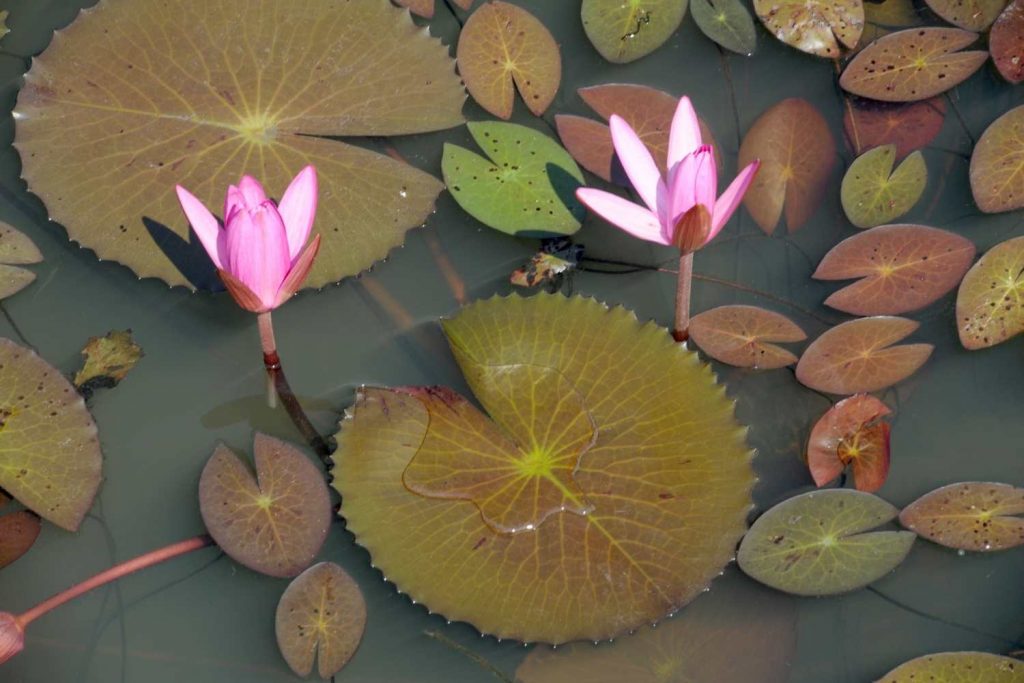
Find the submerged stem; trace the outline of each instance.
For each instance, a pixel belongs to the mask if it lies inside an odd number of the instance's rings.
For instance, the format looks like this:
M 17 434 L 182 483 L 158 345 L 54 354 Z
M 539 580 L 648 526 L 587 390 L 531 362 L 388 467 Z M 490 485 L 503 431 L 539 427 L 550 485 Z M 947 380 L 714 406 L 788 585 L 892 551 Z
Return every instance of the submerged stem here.
M 685 342 L 689 336 L 688 331 L 690 316 L 691 294 L 693 274 L 693 252 L 687 252 L 680 255 L 676 297 L 675 321 L 672 333 L 674 338 L 678 342 Z

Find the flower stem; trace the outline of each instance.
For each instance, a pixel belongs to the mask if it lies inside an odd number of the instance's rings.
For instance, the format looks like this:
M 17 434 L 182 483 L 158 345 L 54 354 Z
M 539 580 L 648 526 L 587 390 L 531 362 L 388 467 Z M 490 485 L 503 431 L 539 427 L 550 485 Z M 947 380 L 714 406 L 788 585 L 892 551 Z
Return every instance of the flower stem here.
M 188 553 L 215 544 L 210 536 L 204 534 L 150 552 L 127 561 L 98 574 L 66 590 L 53 596 L 18 616 L 17 619 L 23 628 L 33 621 L 55 608 L 92 590 L 140 570 Z
M 265 368 L 277 394 L 292 421 L 310 447 L 317 453 L 326 467 L 330 468 L 331 464 L 328 457 L 332 452 L 326 441 L 317 431 L 309 419 L 291 388 L 285 375 L 277 349 L 272 323 L 271 313 L 268 311 L 257 315 Z
M 690 316 L 690 306 L 693 271 L 693 251 L 680 255 L 677 289 L 676 295 L 675 322 L 672 332 L 674 339 L 678 342 L 685 342 L 689 336 L 688 331 Z

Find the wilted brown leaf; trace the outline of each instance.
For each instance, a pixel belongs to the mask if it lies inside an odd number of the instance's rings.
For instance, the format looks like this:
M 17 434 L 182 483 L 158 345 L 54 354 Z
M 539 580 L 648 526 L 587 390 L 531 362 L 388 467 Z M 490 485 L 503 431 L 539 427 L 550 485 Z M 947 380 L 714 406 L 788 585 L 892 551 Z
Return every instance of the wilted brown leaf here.
M 867 394 L 858 394 L 838 402 L 819 419 L 812 430 L 807 449 L 807 464 L 817 487 L 824 486 L 838 477 L 847 466 L 852 466 L 855 485 L 859 491 L 875 492 L 883 485 L 887 477 L 890 459 L 889 424 L 881 420 L 891 412 L 886 405 L 879 400 Z
M 896 147 L 896 158 L 901 159 L 913 151 L 924 147 L 931 143 L 940 132 L 945 119 L 946 107 L 945 101 L 938 97 L 916 103 L 887 103 L 848 97 L 848 105 L 844 114 L 844 126 L 847 138 L 854 152 L 859 155 L 871 148 L 893 143 Z
M 822 57 L 833 58 L 840 57 L 840 44 L 850 49 L 857 45 L 864 27 L 865 16 L 863 0 L 754 0 L 754 10 L 770 33 L 780 40 L 802 51 Z

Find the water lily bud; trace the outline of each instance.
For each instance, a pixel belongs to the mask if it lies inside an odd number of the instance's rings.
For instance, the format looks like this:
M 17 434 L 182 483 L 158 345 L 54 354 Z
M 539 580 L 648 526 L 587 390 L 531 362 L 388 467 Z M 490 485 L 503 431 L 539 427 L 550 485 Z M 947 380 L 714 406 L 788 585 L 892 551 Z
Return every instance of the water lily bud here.
M 13 615 L 8 613 L 0 613 L 0 664 L 1 664 L 20 652 L 24 647 L 24 631 L 22 626 L 18 619 Z
M 711 214 L 703 204 L 696 204 L 682 215 L 676 223 L 674 235 L 674 243 L 680 250 L 682 254 L 691 253 L 701 248 L 708 240 L 712 225 Z

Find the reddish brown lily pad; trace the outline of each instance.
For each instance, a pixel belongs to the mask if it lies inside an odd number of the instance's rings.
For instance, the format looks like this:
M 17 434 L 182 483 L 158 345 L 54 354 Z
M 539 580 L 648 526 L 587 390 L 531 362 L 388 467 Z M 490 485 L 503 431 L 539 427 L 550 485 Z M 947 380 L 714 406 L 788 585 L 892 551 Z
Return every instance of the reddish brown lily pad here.
M 24 555 L 32 546 L 36 540 L 41 530 L 40 518 L 32 512 L 22 510 L 0 516 L 0 568 L 6 567 Z
M 926 0 L 928 6 L 944 20 L 961 28 L 972 31 L 981 32 L 989 28 L 1000 14 L 1006 5 L 1007 0 Z
M 841 46 L 852 48 L 858 44 L 864 27 L 865 16 L 863 0 L 754 0 L 754 10 L 770 33 L 782 41 L 802 51 L 822 57 L 839 58 Z
M 933 351 L 933 345 L 924 343 L 893 346 L 916 330 L 920 323 L 905 318 L 886 316 L 880 316 L 847 321 L 825 332 L 806 349 L 797 367 L 796 376 L 801 383 L 815 390 L 841 395 L 875 391 L 892 385 L 910 376 L 924 364 Z
M 738 164 L 741 168 L 757 159 L 761 160 L 760 170 L 744 198 L 744 204 L 757 224 L 768 234 L 773 233 L 784 209 L 786 222 L 790 233 L 795 232 L 809 220 L 821 201 L 836 160 L 835 144 L 827 122 L 809 101 L 791 97 L 775 105 L 760 116 L 748 132 L 741 145 Z
M 989 51 L 998 70 L 1003 77 L 1011 83 L 1016 84 L 1024 82 L 1024 0 L 1013 0 L 1000 15 L 992 26 L 989 36 Z
M 514 90 L 518 89 L 530 111 L 538 116 L 546 110 L 556 95 L 561 79 L 561 58 L 558 46 L 548 29 L 530 13 L 514 5 L 497 0 L 480 7 L 471 15 L 460 34 L 457 52 L 458 67 L 469 92 L 483 108 L 502 119 L 510 119 L 514 104 Z
M 1017 237 L 993 247 L 970 269 L 961 282 L 957 297 L 956 316 L 961 343 L 966 349 L 975 350 L 989 347 L 1003 342 L 1024 331 L 1024 237 Z
M 987 51 L 960 51 L 977 40 L 977 34 L 954 28 L 923 27 L 904 30 L 884 36 L 866 47 L 848 64 L 840 79 L 840 84 L 846 91 L 863 97 L 892 102 L 909 102 L 927 99 L 955 87 L 977 71 L 988 58 Z
M 844 126 L 847 138 L 855 153 L 859 155 L 872 148 L 889 144 L 896 145 L 896 158 L 901 159 L 913 151 L 927 146 L 939 135 L 945 119 L 946 107 L 945 101 L 938 97 L 914 103 L 889 103 L 850 97 L 844 116 Z
M 305 455 L 292 445 L 258 432 L 254 442 L 255 474 L 233 451 L 222 444 L 218 446 L 202 472 L 199 485 L 200 512 L 210 534 L 222 550 L 238 562 L 254 570 L 271 576 L 288 577 L 297 575 L 313 561 L 326 538 L 332 514 L 329 493 L 322 473 Z
M 838 402 L 819 419 L 812 430 L 807 450 L 807 463 L 816 485 L 821 487 L 836 479 L 847 466 L 851 466 L 857 491 L 875 492 L 884 484 L 889 470 L 890 456 L 890 425 L 881 419 L 892 412 L 879 400 L 867 394 L 859 394 Z
M 900 515 L 900 522 L 908 529 L 933 542 L 956 549 L 979 552 L 1003 550 L 1024 545 L 1024 489 L 1005 484 L 980 482 L 966 482 L 948 485 L 926 494 L 906 507 Z
M 729 305 L 712 309 L 693 317 L 690 322 L 689 333 L 694 342 L 711 357 L 734 366 L 758 369 L 775 369 L 796 363 L 798 359 L 793 353 L 770 342 L 796 342 L 806 339 L 806 335 L 802 329 L 786 317 L 776 312 L 753 306 Z
M 858 316 L 898 314 L 917 310 L 934 302 L 955 288 L 974 260 L 975 246 L 970 240 L 950 232 L 927 226 L 904 224 L 877 227 L 846 239 L 828 252 L 812 277 L 821 280 L 862 279 L 832 294 L 824 303 L 834 308 Z
M 989 126 L 975 145 L 970 164 L 970 183 L 975 202 L 984 213 L 995 213 L 1009 211 L 1024 207 L 1024 106 L 1018 106 L 1002 115 Z

